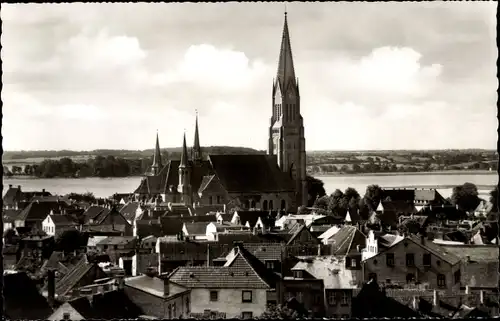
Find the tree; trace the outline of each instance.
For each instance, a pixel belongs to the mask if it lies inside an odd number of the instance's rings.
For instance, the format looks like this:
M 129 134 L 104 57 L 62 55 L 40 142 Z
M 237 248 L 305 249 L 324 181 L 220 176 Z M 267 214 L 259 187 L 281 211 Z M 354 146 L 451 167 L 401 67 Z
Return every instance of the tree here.
M 268 305 L 265 312 L 261 315 L 259 319 L 297 319 L 300 315 L 295 311 L 291 309 L 286 306 L 278 304 L 279 305 L 271 304 L 269 305 Z
M 377 207 L 381 200 L 383 190 L 377 185 L 371 185 L 367 186 L 366 191 L 364 197 L 364 201 L 369 211 L 375 211 Z
M 325 196 L 326 194 L 323 181 L 320 180 L 311 176 L 307 175 L 306 178 L 306 184 L 308 195 L 308 206 L 313 206 L 314 203 L 317 198 Z
M 490 197 L 489 200 L 492 205 L 493 205 L 491 211 L 493 212 L 497 212 L 499 211 L 498 204 L 498 196 L 499 198 L 498 190 L 498 186 L 495 186 L 493 190 L 489 192 Z
M 318 197 L 315 201 L 313 206 L 316 208 L 327 210 L 328 208 L 329 201 L 329 197 L 326 195 L 325 195 L 321 197 Z
M 344 193 L 338 189 L 337 189 L 331 194 L 328 208 L 333 215 L 340 216 L 345 213 L 344 208 L 345 210 L 345 205 L 343 201 Z
M 74 200 L 78 202 L 86 202 L 91 203 L 95 202 L 96 199 L 93 193 L 91 192 L 87 192 L 82 194 L 75 193 L 71 193 L 66 195 L 69 199 Z
M 456 206 L 457 205 L 460 210 L 469 212 L 476 209 L 480 202 L 478 191 L 476 185 L 472 183 L 467 183 L 453 188 L 451 199 L 452 204 Z
M 84 234 L 79 231 L 75 229 L 70 229 L 72 230 L 67 230 L 63 232 L 57 237 L 55 247 L 57 251 L 71 252 L 80 249 L 86 245 Z

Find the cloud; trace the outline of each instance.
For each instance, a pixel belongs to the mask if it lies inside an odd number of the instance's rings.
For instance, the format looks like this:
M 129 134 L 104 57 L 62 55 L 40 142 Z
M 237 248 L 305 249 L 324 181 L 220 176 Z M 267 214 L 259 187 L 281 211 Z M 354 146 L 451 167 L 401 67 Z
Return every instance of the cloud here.
M 192 141 L 195 109 L 199 110 L 202 145 L 238 145 L 266 149 L 271 111 L 272 80 L 275 76 L 283 21 L 281 5 L 252 3 L 230 4 L 143 4 L 108 4 L 10 5 L 2 6 L 3 33 L 2 38 L 4 125 L 4 149 L 119 148 L 151 148 L 158 128 L 161 146 L 179 146 L 185 128 L 188 140 Z M 299 79 L 307 149 L 354 149 L 494 147 L 496 142 L 496 89 L 499 85 L 494 71 L 498 52 L 495 42 L 495 3 L 382 3 L 292 3 L 289 9 L 289 22 L 296 72 Z M 70 139 L 59 133 L 72 133 Z M 479 126 L 482 130 L 464 130 Z

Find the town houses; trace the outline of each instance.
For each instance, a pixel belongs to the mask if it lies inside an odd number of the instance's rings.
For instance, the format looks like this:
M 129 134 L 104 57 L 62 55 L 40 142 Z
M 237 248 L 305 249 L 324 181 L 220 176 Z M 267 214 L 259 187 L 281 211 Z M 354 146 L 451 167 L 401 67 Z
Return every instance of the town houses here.
M 368 219 L 362 219 L 358 210 L 348 210 L 342 218 L 316 206 L 308 207 L 308 191 L 306 182 L 305 141 L 299 89 L 293 62 L 288 19 L 285 13 L 277 73 L 272 89 L 272 104 L 267 155 L 203 155 L 197 116 L 195 120 L 193 148 L 189 154 L 184 134 L 180 160 L 163 161 L 157 136 L 152 166 L 134 191 L 89 203 L 51 194 L 47 191 L 25 192 L 19 187 L 10 186 L 4 197 L 4 292 L 6 318 L 14 319 L 80 320 L 84 319 L 259 318 L 273 317 L 273 312 L 290 313 L 287 317 L 349 318 L 354 317 L 498 317 L 498 239 L 487 232 L 499 227 L 495 220 L 466 219 L 455 221 L 445 216 L 459 210 L 434 189 L 382 189 L 384 197 L 369 209 Z M 494 216 L 493 208 L 483 205 L 476 211 Z

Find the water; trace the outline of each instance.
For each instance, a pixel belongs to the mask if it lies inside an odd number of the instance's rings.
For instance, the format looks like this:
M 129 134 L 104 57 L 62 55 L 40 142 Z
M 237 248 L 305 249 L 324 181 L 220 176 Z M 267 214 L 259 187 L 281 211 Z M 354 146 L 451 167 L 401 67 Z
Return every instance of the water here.
M 451 196 L 452 187 L 468 182 L 475 183 L 480 191 L 481 197 L 486 198 L 488 193 L 498 182 L 498 177 L 496 172 L 489 174 L 447 174 L 433 175 L 429 174 L 415 175 L 376 175 L 354 176 L 323 176 L 317 177 L 324 182 L 325 189 L 328 194 L 332 193 L 335 189 L 339 189 L 343 191 L 348 187 L 355 188 L 362 196 L 368 185 L 376 184 L 382 187 L 435 188 L 445 197 Z M 70 179 L 59 178 L 49 179 L 19 178 L 7 178 L 3 180 L 4 188 L 3 195 L 8 188 L 9 183 L 15 186 L 21 185 L 23 191 L 38 191 L 45 189 L 53 194 L 63 195 L 71 192 L 80 193 L 91 192 L 97 197 L 107 197 L 115 193 L 132 193 L 140 183 L 141 177 L 127 177 L 125 178 L 92 178 Z

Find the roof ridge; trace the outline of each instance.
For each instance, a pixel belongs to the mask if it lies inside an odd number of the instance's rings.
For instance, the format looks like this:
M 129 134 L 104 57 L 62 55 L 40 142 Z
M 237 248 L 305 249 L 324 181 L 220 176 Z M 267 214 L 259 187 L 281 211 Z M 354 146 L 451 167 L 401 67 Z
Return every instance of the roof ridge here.
M 251 269 L 263 283 L 265 283 L 267 286 L 272 287 L 256 270 L 251 261 L 246 256 L 247 253 L 255 258 L 256 261 L 257 259 L 260 263 L 260 261 L 247 250 L 243 248 L 238 248 L 238 252 L 233 261 L 239 256 L 237 255 L 241 255 L 242 257 L 247 263 Z M 246 252 L 245 255 L 241 252 L 243 251 Z

